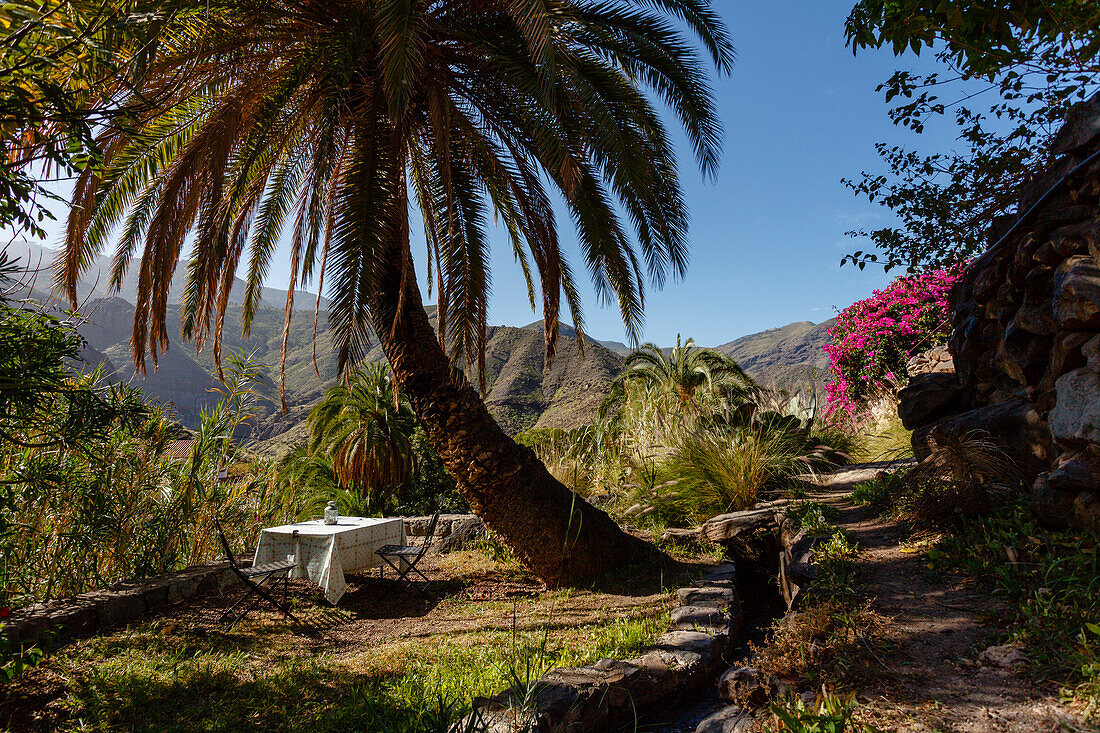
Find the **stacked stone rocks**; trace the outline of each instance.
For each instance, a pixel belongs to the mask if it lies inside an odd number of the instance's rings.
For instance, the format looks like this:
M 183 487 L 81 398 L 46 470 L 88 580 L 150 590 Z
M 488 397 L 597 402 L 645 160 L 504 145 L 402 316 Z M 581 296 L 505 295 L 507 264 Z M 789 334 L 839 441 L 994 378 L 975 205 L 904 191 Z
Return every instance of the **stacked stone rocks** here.
M 536 681 L 529 689 L 511 689 L 488 699 L 475 700 L 475 711 L 451 728 L 452 733 L 475 730 L 491 733 L 549 733 L 556 730 L 583 733 L 609 730 L 612 721 L 632 718 L 639 709 L 652 708 L 698 688 L 713 680 L 737 641 L 743 619 L 738 597 L 735 566 L 731 563 L 717 566 L 696 582 L 677 591 L 678 607 L 671 613 L 671 628 L 636 658 L 624 660 L 604 659 L 583 668 L 556 668 Z
M 1018 215 L 995 221 L 988 235 L 992 248 L 970 266 L 952 294 L 954 332 L 949 344 L 954 370 L 952 374 L 938 355 L 932 368 L 925 364 L 910 365 L 918 373 L 901 394 L 899 412 L 906 426 L 914 430 L 914 448 L 919 458 L 927 452 L 930 439 L 942 432 L 985 430 L 1014 456 L 1028 480 L 1040 516 L 1056 524 L 1075 523 L 1095 528 L 1100 524 L 1100 155 L 1100 94 L 1076 108 L 1053 140 L 1048 172 L 1023 190 Z

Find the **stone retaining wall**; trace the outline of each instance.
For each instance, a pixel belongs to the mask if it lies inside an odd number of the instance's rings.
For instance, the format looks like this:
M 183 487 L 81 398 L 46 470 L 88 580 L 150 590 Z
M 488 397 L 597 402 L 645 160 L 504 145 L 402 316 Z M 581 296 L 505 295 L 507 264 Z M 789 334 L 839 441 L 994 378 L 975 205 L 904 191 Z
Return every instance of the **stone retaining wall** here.
M 226 588 L 240 582 L 224 560 L 192 567 L 184 570 L 137 581 L 130 581 L 71 597 L 32 605 L 15 612 L 3 627 L 3 633 L 15 643 L 50 648 L 112 628 L 140 620 L 169 606 L 202 593 Z M 472 514 L 441 514 L 435 537 L 441 539 L 470 526 L 481 524 L 481 520 Z M 405 533 L 411 537 L 425 536 L 431 517 L 405 517 Z M 240 560 L 245 566 L 251 563 L 251 553 L 240 556 Z
M 100 631 L 140 620 L 151 614 L 199 594 L 232 586 L 240 582 L 226 561 L 218 561 L 138 581 L 130 581 L 71 597 L 32 605 L 14 612 L 3 631 L 13 643 L 25 645 L 35 644 L 43 648 L 51 648 L 67 642 L 92 635 Z M 247 565 L 251 562 L 251 555 L 244 555 L 239 561 Z
M 464 726 L 476 721 L 490 733 L 566 730 L 576 733 L 605 730 L 608 721 L 629 715 L 636 709 L 653 706 L 673 697 L 698 688 L 713 680 L 737 640 L 742 621 L 741 607 L 737 594 L 734 564 L 726 564 L 718 567 L 690 586 L 677 591 L 678 607 L 673 611 L 671 628 L 636 658 L 621 660 L 604 659 L 585 667 L 555 669 L 540 678 L 523 700 L 519 691 L 506 691 L 489 700 L 482 700 L 470 717 L 456 726 L 455 731 L 465 730 Z
M 1074 522 L 1100 530 L 1100 159 L 1087 164 L 1043 201 L 1048 190 L 1100 149 L 1100 98 L 1099 94 L 1076 108 L 1053 140 L 1048 171 L 1023 189 L 1017 210 L 1026 218 L 1007 217 L 994 223 L 988 235 L 991 245 L 1012 235 L 972 263 L 952 293 L 953 333 L 949 345 L 954 369 L 924 369 L 900 394 L 899 414 L 914 433 L 914 451 L 922 458 L 938 434 L 985 430 L 1014 457 L 1031 485 L 1031 494 L 1041 517 L 1054 523 Z

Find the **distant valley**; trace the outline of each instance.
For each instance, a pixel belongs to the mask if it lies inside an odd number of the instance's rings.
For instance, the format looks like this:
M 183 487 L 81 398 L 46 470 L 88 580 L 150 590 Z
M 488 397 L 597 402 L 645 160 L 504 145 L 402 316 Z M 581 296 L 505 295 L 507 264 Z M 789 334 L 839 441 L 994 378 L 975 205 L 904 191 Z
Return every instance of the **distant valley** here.
M 520 327 L 502 325 L 490 327 L 486 362 L 487 380 L 486 405 L 505 430 L 513 434 L 529 428 L 574 428 L 591 421 L 598 405 L 631 349 L 625 343 L 587 338 L 582 359 L 574 328 L 563 323 L 557 354 L 547 368 L 540 321 Z M 315 295 L 302 292 L 296 299 L 304 308 L 293 312 L 285 373 L 288 414 L 279 409 L 278 384 L 285 292 L 264 288 L 264 306 L 258 311 L 247 339 L 241 337 L 239 299 L 228 310 L 222 356 L 245 352 L 267 367 L 271 386 L 263 397 L 250 437 L 271 454 L 281 454 L 305 438 L 303 418 L 335 381 L 337 358 L 329 343 L 327 318 L 323 308 L 318 318 L 316 352 L 313 341 Z M 212 354 L 208 348 L 200 352 L 178 339 L 178 328 L 171 328 L 172 344 L 143 378 L 135 373 L 129 344 L 133 313 L 133 291 L 124 285 L 121 296 L 97 297 L 103 288 L 85 283 L 80 287 L 86 321 L 79 329 L 89 344 L 84 357 L 89 366 L 100 366 L 110 379 L 134 384 L 163 402 L 172 403 L 181 422 L 193 427 L 202 409 L 212 406 L 218 399 Z M 829 342 L 828 323 L 800 322 L 742 337 L 714 348 L 735 358 L 757 381 L 770 386 L 804 386 L 813 382 L 820 388 L 828 359 L 820 347 Z M 23 256 L 47 266 L 50 252 L 29 244 Z M 35 292 L 38 299 L 48 286 L 48 276 L 38 275 Z M 177 323 L 179 297 L 171 297 L 169 322 Z M 370 362 L 384 359 L 377 345 L 368 355 Z

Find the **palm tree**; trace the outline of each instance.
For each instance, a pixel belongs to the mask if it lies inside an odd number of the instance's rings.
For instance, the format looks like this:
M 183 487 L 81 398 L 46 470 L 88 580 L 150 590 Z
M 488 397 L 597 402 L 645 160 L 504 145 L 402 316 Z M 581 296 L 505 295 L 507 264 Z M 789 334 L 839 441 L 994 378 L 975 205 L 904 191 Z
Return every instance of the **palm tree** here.
M 338 477 L 330 459 L 326 454 L 310 452 L 308 445 L 300 445 L 279 460 L 274 470 L 271 482 L 274 489 L 273 493 L 284 508 L 300 521 L 321 516 L 328 501 L 336 499 L 342 512 L 351 515 L 369 515 L 372 510 L 370 496 L 356 491 L 354 485 L 350 490 Z
M 712 349 L 697 347 L 691 338 L 682 343 L 679 334 L 675 347 L 666 352 L 652 343 L 646 343 L 626 357 L 623 370 L 613 383 L 607 397 L 601 402 L 599 413 L 601 420 L 618 409 L 626 399 L 628 390 L 635 386 L 669 396 L 697 412 L 700 408 L 699 399 L 703 394 L 733 406 L 750 400 L 758 394 L 759 388 L 732 358 Z
M 357 489 L 350 494 L 365 494 L 367 508 L 382 512 L 389 494 L 411 480 L 415 469 L 415 459 L 411 438 L 416 419 L 407 401 L 395 396 L 389 368 L 381 364 L 369 364 L 351 373 L 347 385 L 334 385 L 309 415 L 310 451 L 313 455 L 323 454 L 330 463 L 342 486 Z
M 721 135 L 704 59 L 684 32 L 695 34 L 720 72 L 730 70 L 734 51 L 708 0 L 208 0 L 192 4 L 177 0 L 180 8 L 165 23 L 137 92 L 160 106 L 133 125 L 105 130 L 98 141 L 104 161 L 78 178 L 59 277 L 73 299 L 77 278 L 117 229 L 112 283 L 119 284 L 136 250 L 142 250 L 132 343 L 138 367 L 167 344 L 167 292 L 184 240 L 192 241 L 181 322 L 184 336 L 212 344 L 216 361 L 230 292 L 243 256 L 248 259 L 243 314 L 247 332 L 281 231 L 292 233 L 283 358 L 296 285 L 311 281 L 330 295 L 329 319 L 341 369 L 357 362 L 375 336 L 433 444 L 470 504 L 530 568 L 552 585 L 586 580 L 614 565 L 657 559 L 653 546 L 624 534 L 611 520 L 553 479 L 531 451 L 514 443 L 493 420 L 463 371 L 476 372 L 484 388 L 489 286 L 488 206 L 503 227 L 527 281 L 532 304 L 541 299 L 547 357 L 553 358 L 562 295 L 581 334 L 584 325 L 575 278 L 561 248 L 552 195 L 559 194 L 579 234 L 580 254 L 602 301 L 617 303 L 631 339 L 641 326 L 646 280 L 656 287 L 686 269 L 688 215 L 680 190 L 673 146 L 651 96 L 667 104 L 682 122 L 704 174 L 715 173 Z M 437 330 L 426 315 L 410 249 L 409 197 L 421 211 L 427 246 L 425 267 L 438 304 Z

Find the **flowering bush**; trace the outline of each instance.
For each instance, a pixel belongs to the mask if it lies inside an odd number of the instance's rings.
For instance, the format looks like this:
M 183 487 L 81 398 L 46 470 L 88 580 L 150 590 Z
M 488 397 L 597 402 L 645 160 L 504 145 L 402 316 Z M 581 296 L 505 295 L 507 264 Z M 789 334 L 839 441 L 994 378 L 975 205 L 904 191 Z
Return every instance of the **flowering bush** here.
M 827 398 L 827 414 L 831 416 L 852 416 L 864 402 L 874 387 L 903 382 L 906 377 L 905 365 L 911 355 L 946 342 L 950 332 L 948 297 L 951 287 L 961 276 L 965 263 L 916 276 L 898 278 L 885 289 L 874 291 L 871 297 L 854 303 L 839 314 L 836 325 L 830 330 L 834 343 L 825 346 L 834 380 L 825 387 Z

